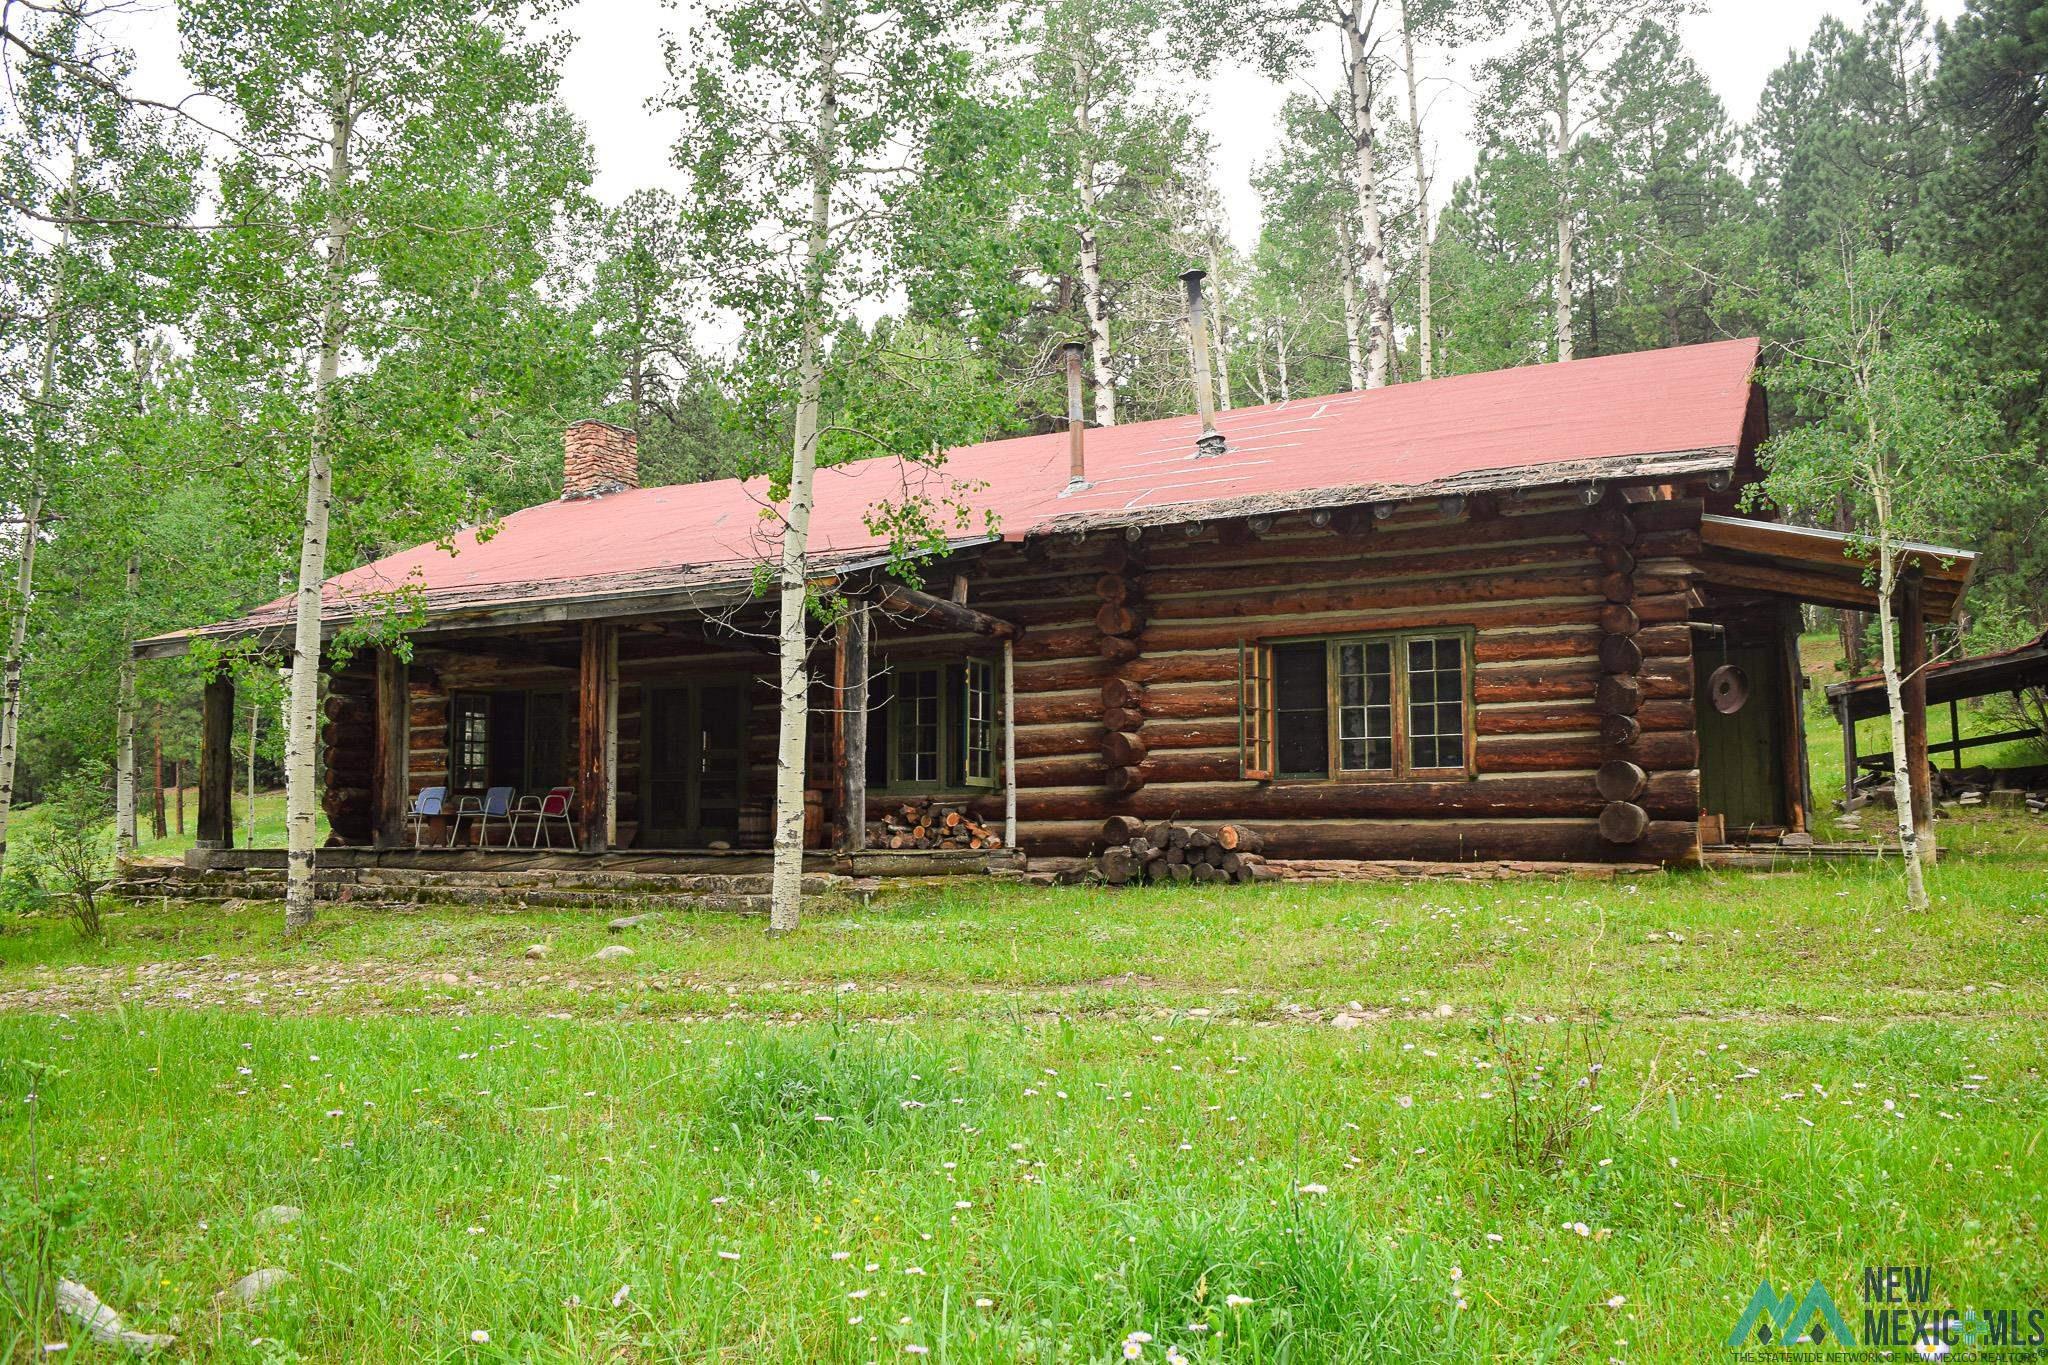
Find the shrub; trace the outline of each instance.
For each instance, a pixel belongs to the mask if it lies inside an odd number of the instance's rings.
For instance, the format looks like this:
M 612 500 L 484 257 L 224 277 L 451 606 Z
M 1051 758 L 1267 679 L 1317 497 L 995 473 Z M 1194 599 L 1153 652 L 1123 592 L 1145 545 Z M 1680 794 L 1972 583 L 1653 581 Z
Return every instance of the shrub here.
M 43 822 L 22 853 L 28 881 L 66 899 L 67 907 L 82 937 L 98 938 L 102 931 L 98 894 L 107 878 L 112 862 L 111 799 L 105 762 L 87 762 L 61 777 L 42 804 Z

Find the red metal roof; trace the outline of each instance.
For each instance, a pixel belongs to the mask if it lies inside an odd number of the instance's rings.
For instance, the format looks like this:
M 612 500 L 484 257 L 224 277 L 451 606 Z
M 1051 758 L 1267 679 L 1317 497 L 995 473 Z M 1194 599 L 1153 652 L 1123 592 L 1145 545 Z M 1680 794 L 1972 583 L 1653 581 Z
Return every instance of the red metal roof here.
M 1759 343 L 1745 339 L 1446 378 L 1217 413 L 1216 425 L 1229 441 L 1223 456 L 1195 457 L 1196 418 L 1181 417 L 1088 431 L 1086 439 L 1087 488 L 1068 493 L 1068 438 L 1064 432 L 994 441 L 952 450 L 937 468 L 891 458 L 870 459 L 820 471 L 810 544 L 821 561 L 874 554 L 887 545 L 867 524 L 872 509 L 916 493 L 946 503 L 957 497 L 977 510 L 961 540 L 984 539 L 981 511 L 992 512 L 1004 539 L 1066 527 L 1168 520 L 1600 477 L 1615 460 L 1663 457 L 1643 472 L 1680 473 L 1729 467 L 1740 445 Z M 408 550 L 328 581 L 329 613 L 348 615 L 348 600 L 413 582 L 424 587 L 430 608 L 447 609 L 744 579 L 753 565 L 776 558 L 781 523 L 758 478 L 621 491 L 590 500 L 552 502 L 512 513 L 486 541 L 467 531 L 453 538 L 454 553 L 433 545 Z M 282 599 L 231 625 L 244 630 L 287 618 L 291 600 Z

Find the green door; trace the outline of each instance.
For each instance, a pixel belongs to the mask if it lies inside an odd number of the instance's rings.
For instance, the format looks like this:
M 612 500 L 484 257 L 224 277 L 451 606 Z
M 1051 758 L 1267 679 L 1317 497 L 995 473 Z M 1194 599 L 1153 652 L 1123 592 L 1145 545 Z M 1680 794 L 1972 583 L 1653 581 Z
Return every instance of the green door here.
M 649 688 L 644 701 L 645 741 L 642 764 L 646 831 L 639 842 L 642 847 L 692 846 L 735 839 L 744 782 L 745 703 L 744 684 L 720 681 Z
M 1695 656 L 1696 690 L 1695 701 L 1699 732 L 1702 806 L 1705 812 L 1723 814 L 1730 834 L 1751 826 L 1783 826 L 1786 822 L 1784 796 L 1781 657 L 1775 645 L 1729 645 L 1724 660 L 1744 670 L 1750 689 L 1746 703 L 1732 715 L 1716 711 L 1708 694 L 1708 679 L 1724 661 L 1720 646 L 1705 641 Z

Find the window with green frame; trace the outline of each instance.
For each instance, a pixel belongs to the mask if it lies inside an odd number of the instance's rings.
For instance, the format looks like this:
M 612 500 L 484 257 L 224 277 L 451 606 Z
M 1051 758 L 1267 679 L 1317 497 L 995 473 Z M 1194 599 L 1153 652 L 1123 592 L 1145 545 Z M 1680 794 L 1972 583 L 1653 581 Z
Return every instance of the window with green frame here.
M 1437 629 L 1246 644 L 1240 650 L 1241 766 L 1245 776 L 1258 779 L 1364 779 L 1472 773 L 1471 630 Z
M 908 662 L 892 664 L 869 684 L 868 780 L 870 789 L 904 791 L 937 790 L 993 786 L 997 776 L 995 742 L 997 733 L 995 669 L 987 659 L 940 663 Z

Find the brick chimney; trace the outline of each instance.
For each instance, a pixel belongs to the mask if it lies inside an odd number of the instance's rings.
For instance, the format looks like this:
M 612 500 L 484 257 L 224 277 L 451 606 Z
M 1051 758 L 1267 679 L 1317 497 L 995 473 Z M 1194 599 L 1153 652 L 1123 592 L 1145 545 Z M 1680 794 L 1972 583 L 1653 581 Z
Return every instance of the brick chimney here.
M 607 493 L 639 487 L 635 432 L 600 420 L 586 419 L 569 424 L 564 433 L 563 499 L 595 498 Z

